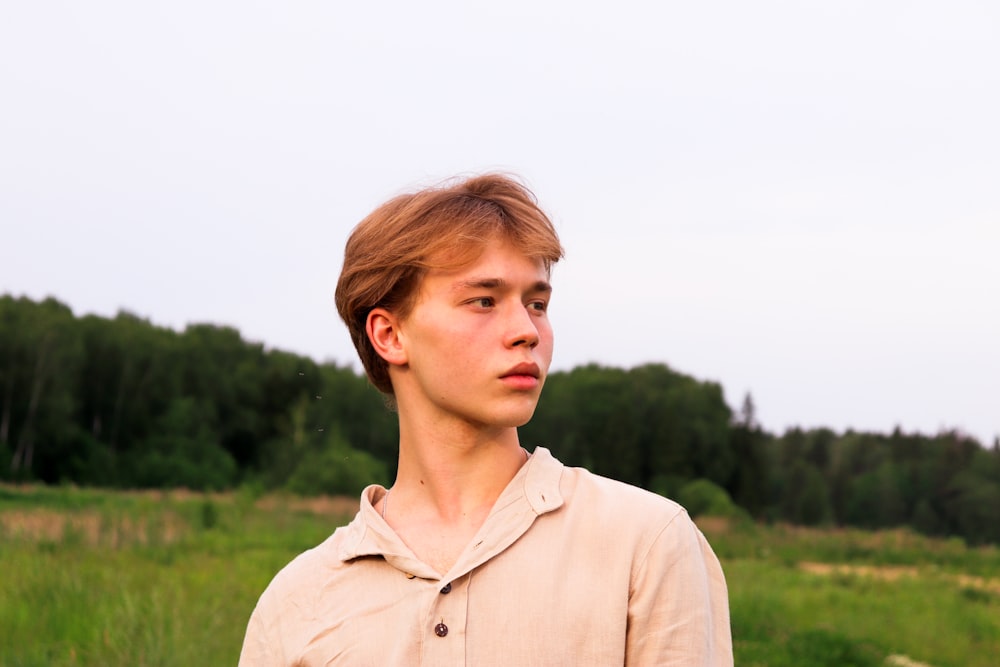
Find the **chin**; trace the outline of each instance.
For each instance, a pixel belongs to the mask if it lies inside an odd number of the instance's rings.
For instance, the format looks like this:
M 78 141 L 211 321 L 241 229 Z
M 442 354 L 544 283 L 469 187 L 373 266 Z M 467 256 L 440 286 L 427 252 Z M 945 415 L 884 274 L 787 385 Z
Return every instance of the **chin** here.
M 529 422 L 533 416 L 537 405 L 537 396 L 522 395 L 513 399 L 509 397 L 504 400 L 498 401 L 484 410 L 476 410 L 471 405 L 469 410 L 458 410 L 468 422 L 491 428 L 518 428 Z
M 511 407 L 507 409 L 499 409 L 489 412 L 480 412 L 477 414 L 467 414 L 466 418 L 469 422 L 492 428 L 499 428 L 501 429 L 521 427 L 530 421 L 534 413 L 534 405 L 529 408 L 517 408 Z
M 535 407 L 533 404 L 530 409 L 517 410 L 502 416 L 503 423 L 497 424 L 506 427 L 511 427 L 515 428 L 523 426 L 531 420 L 535 411 Z

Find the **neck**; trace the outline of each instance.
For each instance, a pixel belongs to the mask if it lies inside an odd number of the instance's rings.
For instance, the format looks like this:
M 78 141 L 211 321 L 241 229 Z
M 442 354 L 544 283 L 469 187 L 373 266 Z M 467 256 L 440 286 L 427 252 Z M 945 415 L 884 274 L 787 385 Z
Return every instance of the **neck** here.
M 448 523 L 466 522 L 478 517 L 484 519 L 500 494 L 526 460 L 526 452 L 521 448 L 514 428 L 499 429 L 491 433 L 480 432 L 437 434 L 424 430 L 416 432 L 401 421 L 399 462 L 396 480 L 392 488 L 394 514 L 398 520 L 408 516 Z

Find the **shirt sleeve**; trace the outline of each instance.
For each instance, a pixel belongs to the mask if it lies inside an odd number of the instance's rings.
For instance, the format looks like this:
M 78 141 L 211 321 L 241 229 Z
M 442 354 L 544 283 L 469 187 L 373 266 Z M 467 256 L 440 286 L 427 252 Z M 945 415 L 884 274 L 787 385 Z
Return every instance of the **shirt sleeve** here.
M 704 536 L 682 510 L 668 524 L 655 539 L 636 570 L 630 592 L 625 665 L 667 665 L 673 667 L 732 667 L 733 660 L 727 589 L 721 565 Z
M 239 661 L 238 667 L 284 667 L 285 661 L 281 653 L 281 648 L 277 638 L 271 636 L 269 625 L 265 620 L 268 614 L 269 598 L 268 591 L 265 591 L 251 615 L 246 632 Z

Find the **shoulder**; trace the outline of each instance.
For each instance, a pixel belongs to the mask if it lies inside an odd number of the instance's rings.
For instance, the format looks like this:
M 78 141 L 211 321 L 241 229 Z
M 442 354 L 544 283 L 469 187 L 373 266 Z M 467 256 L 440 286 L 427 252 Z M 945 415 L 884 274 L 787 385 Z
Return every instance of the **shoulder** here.
M 564 503 L 560 510 L 553 513 L 552 520 L 564 522 L 573 539 L 601 544 L 614 544 L 621 555 L 628 554 L 633 567 L 641 567 L 653 550 L 666 552 L 657 557 L 672 559 L 696 556 L 700 550 L 701 535 L 685 509 L 675 501 L 632 485 L 594 474 L 582 468 L 565 467 L 560 481 L 560 490 Z
M 663 526 L 677 519 L 687 520 L 687 512 L 681 505 L 670 499 L 635 486 L 595 474 L 583 468 L 565 467 L 561 485 L 561 489 L 568 504 L 574 505 L 578 509 L 605 515 L 612 514 L 624 520 L 634 521 L 638 523 Z
M 285 664 L 304 633 L 308 633 L 310 620 L 315 614 L 323 582 L 329 580 L 341 564 L 338 545 L 343 539 L 343 528 L 338 528 L 329 538 L 319 545 L 298 555 L 275 575 L 259 598 L 249 620 L 241 653 L 240 666 Z
M 322 543 L 299 554 L 276 574 L 266 588 L 259 599 L 255 613 L 264 617 L 268 617 L 302 613 L 308 614 L 320 589 L 321 583 L 335 577 L 338 570 L 344 567 L 344 563 L 339 556 L 347 531 L 345 527 L 340 527 Z
M 550 451 L 543 447 L 537 447 L 532 458 L 532 468 L 528 474 L 525 485 L 529 500 L 539 513 L 560 508 L 572 513 L 586 512 L 596 516 L 614 515 L 621 517 L 633 517 L 641 523 L 668 522 L 687 513 L 678 503 L 664 497 L 632 485 L 595 474 L 584 468 L 567 466 L 554 457 Z M 557 496 L 546 500 L 547 494 Z
M 581 527 L 589 527 L 607 534 L 657 534 L 673 523 L 683 524 L 691 522 L 683 506 L 667 498 L 632 485 L 595 474 L 584 468 L 565 466 L 545 448 L 537 447 L 533 459 L 533 468 L 527 476 L 525 489 L 534 508 L 540 515 L 555 510 L 551 519 Z

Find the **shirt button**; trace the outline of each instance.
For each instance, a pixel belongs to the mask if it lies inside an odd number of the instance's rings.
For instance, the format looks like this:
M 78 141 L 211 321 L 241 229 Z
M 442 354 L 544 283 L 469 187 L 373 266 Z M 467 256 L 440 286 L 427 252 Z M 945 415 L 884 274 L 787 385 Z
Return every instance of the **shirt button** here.
M 451 592 L 452 588 L 452 586 L 450 582 L 449 583 L 444 586 L 444 587 L 440 589 L 440 593 L 443 594 L 447 594 Z
M 436 625 L 434 629 L 435 633 L 439 637 L 445 637 L 448 633 L 448 628 L 443 622 Z

